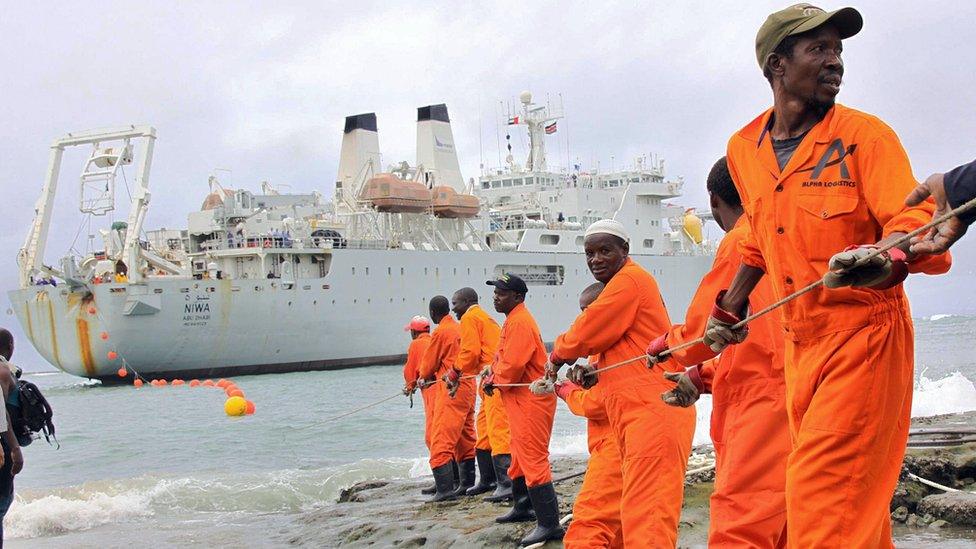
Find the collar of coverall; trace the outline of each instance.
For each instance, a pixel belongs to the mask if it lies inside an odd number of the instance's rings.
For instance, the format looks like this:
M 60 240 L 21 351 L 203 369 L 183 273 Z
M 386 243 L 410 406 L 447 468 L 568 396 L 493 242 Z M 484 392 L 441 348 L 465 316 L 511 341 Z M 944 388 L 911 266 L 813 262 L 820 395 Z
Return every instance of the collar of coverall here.
M 763 141 L 772 129 L 774 109 L 770 108 L 751 124 L 740 130 L 739 135 L 750 141 L 755 141 L 757 149 L 762 145 Z M 822 120 L 813 126 L 808 132 L 814 136 L 817 143 L 827 143 L 835 133 L 838 118 L 835 114 L 840 106 L 843 110 L 843 106 L 835 103 Z

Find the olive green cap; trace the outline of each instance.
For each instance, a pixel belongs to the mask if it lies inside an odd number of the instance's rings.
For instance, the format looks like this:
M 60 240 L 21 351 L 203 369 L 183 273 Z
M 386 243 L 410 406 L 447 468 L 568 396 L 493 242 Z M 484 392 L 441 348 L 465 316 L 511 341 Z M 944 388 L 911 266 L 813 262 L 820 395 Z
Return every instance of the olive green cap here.
M 806 32 L 819 27 L 829 22 L 839 31 L 841 39 L 845 39 L 855 35 L 860 31 L 863 25 L 863 20 L 861 15 L 855 8 L 847 7 L 829 12 L 807 3 L 799 3 L 769 15 L 759 30 L 756 39 L 756 54 L 760 67 L 764 69 L 767 58 L 786 37 Z

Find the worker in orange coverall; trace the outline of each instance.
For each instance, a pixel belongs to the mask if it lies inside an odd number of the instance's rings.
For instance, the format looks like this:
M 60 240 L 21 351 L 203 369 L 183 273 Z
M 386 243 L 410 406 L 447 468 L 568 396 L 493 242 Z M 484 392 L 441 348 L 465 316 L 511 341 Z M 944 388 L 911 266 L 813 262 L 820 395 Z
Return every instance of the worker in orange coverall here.
M 448 380 L 453 377 L 456 384 L 452 392 L 448 393 L 448 383 L 438 383 L 431 447 L 430 465 L 434 475 L 436 491 L 429 503 L 453 499 L 474 485 L 475 476 L 474 451 L 475 440 L 474 425 L 475 386 L 473 378 L 461 379 L 454 375 L 454 368 L 460 346 L 460 329 L 458 324 L 450 315 L 448 299 L 443 296 L 436 296 L 430 300 L 429 309 L 431 319 L 438 324 L 431 337 L 431 342 L 420 367 L 420 377 L 431 383 L 437 379 Z M 459 468 L 459 483 L 455 485 L 454 463 Z
M 717 354 L 703 343 L 659 358 L 663 351 L 699 337 L 704 330 L 718 292 L 728 287 L 741 262 L 738 246 L 748 235 L 748 226 L 737 191 L 729 174 L 726 159 L 722 158 L 712 167 L 707 180 L 713 218 L 727 234 L 718 247 L 712 269 L 705 275 L 686 313 L 684 324 L 676 325 L 653 341 L 647 350 L 650 366 L 669 359 L 689 368 L 683 373 L 666 372 L 665 377 L 677 382 L 677 388 L 661 396 L 668 404 L 685 407 L 693 405 L 702 393 L 712 393 L 711 435 L 716 455 L 716 479 L 710 502 L 709 547 L 742 547 L 765 548 L 785 547 L 786 541 L 786 461 L 791 449 L 783 368 L 784 339 L 782 330 L 772 315 L 761 317 L 749 325 L 749 337 L 745 342 L 722 352 L 717 362 L 708 360 Z M 752 308 L 761 309 L 775 301 L 769 281 L 764 278 L 750 297 Z
M 510 434 L 507 416 L 500 394 L 488 395 L 479 389 L 481 404 L 476 421 L 476 458 L 480 474 L 478 484 L 468 489 L 465 495 L 472 496 L 495 490 L 493 494 L 486 497 L 485 501 L 503 501 L 511 498 L 511 481 L 506 472 L 511 463 Z M 452 310 L 460 321 L 460 348 L 454 369 L 461 375 L 479 375 L 483 369 L 489 367 L 497 351 L 501 328 L 478 304 L 478 294 L 474 289 L 468 287 L 458 290 L 452 297 Z
M 913 327 L 902 283 L 909 272 L 944 273 L 951 264 L 948 255 L 914 257 L 906 243 L 869 259 L 868 254 L 931 220 L 934 207 L 931 201 L 907 208 L 902 199 L 916 187 L 910 163 L 894 131 L 876 117 L 834 103 L 843 78 L 842 41 L 862 29 L 862 16 L 851 7 L 828 13 L 810 5 L 795 5 L 768 16 L 756 39 L 757 59 L 773 89 L 773 106 L 731 137 L 727 155 L 730 172 L 737 186 L 750 227 L 750 236 L 739 245 L 743 263 L 727 291 L 720 292 L 704 335 L 715 352 L 746 338 L 746 330 L 730 328 L 747 313 L 748 297 L 762 276 L 768 276 L 776 298 L 783 298 L 821 279 L 826 287 L 811 291 L 782 306 L 787 403 L 793 446 L 787 465 L 786 488 L 788 546 L 793 547 L 892 547 L 889 506 L 902 464 L 909 426 L 913 381 Z
M 410 332 L 412 340 L 408 349 L 407 358 L 403 372 L 405 383 L 403 391 L 405 395 L 412 396 L 416 389 L 420 388 L 423 402 L 425 418 L 425 427 L 424 431 L 425 443 L 429 451 L 431 447 L 432 426 L 437 388 L 433 386 L 421 386 L 419 370 L 420 364 L 431 342 L 430 329 L 430 322 L 428 318 L 420 315 L 413 317 L 403 330 Z M 428 495 L 435 493 L 436 488 L 432 486 L 421 491 Z
M 555 411 L 555 394 L 535 394 L 527 387 L 494 387 L 495 383 L 501 384 L 530 383 L 543 377 L 546 369 L 546 354 L 537 323 L 523 303 L 528 290 L 523 280 L 515 275 L 504 274 L 497 279 L 486 282 L 494 287 L 494 304 L 496 311 L 506 315 L 501 335 L 498 351 L 483 385 L 489 395 L 496 390 L 500 392 L 508 415 L 511 432 L 512 460 L 508 475 L 512 478 L 514 503 L 511 512 L 495 520 L 500 523 L 536 520 L 537 526 L 520 541 L 523 546 L 563 538 L 564 530 L 559 523 L 558 499 L 553 485 L 549 457 L 549 447 Z
M 556 367 L 575 362 L 577 358 L 600 354 L 601 368 L 631 360 L 625 365 L 587 378 L 600 384 L 609 421 L 622 455 L 623 490 L 620 505 L 624 544 L 628 547 L 675 547 L 683 493 L 684 476 L 695 427 L 695 409 L 669 407 L 659 397 L 660 393 L 673 389 L 676 384 L 645 368 L 644 354 L 651 339 L 670 329 L 670 321 L 657 285 L 652 276 L 628 257 L 629 238 L 622 224 L 614 220 L 602 220 L 590 225 L 585 234 L 584 243 L 587 265 L 594 277 L 607 285 L 598 298 L 578 316 L 569 330 L 557 338 L 549 360 Z
M 591 547 L 610 548 L 623 548 L 619 505 L 622 491 L 621 455 L 606 414 L 600 384 L 586 390 L 567 379 L 556 384 L 556 395 L 564 400 L 572 413 L 587 418 L 587 433 L 589 458 L 582 486 L 574 501 L 572 521 L 562 542 L 567 549 Z M 580 296 L 580 306 L 583 311 L 593 302 L 605 286 L 598 281 L 585 289 Z M 590 356 L 590 364 L 598 363 L 598 356 Z

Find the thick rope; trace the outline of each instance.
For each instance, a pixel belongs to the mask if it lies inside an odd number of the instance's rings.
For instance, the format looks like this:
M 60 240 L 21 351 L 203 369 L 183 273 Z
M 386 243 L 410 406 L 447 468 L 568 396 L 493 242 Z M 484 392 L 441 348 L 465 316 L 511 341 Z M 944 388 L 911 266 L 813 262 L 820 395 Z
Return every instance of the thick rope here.
M 976 207 L 976 197 L 962 205 L 950 211 L 888 244 L 873 250 L 850 267 L 848 271 L 863 265 L 879 255 L 910 240 L 910 239 L 923 233 L 953 217 L 956 217 Z M 823 285 L 822 278 L 805 287 L 754 313 L 730 327 L 734 330 L 741 328 L 754 320 L 763 316 L 799 297 Z M 646 360 L 650 355 L 643 354 L 611 365 L 588 372 L 584 375 L 591 376 L 641 360 Z M 704 336 L 695 339 L 665 350 L 656 356 L 661 358 L 704 342 Z

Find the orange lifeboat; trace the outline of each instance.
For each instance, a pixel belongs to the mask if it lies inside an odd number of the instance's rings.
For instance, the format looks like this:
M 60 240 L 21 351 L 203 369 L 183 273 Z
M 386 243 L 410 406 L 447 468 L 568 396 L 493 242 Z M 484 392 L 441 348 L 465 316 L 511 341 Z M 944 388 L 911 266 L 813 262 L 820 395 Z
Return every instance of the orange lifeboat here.
M 364 198 L 380 212 L 397 213 L 423 213 L 431 206 L 431 192 L 421 183 L 401 179 L 392 174 L 382 173 L 370 179 L 366 184 Z
M 433 196 L 432 207 L 434 215 L 441 218 L 468 218 L 476 216 L 478 214 L 480 207 L 479 199 L 474 195 L 457 193 L 452 187 L 446 186 L 437 186 L 432 189 Z
M 216 192 L 212 192 L 206 196 L 204 201 L 201 207 L 201 211 L 211 210 L 223 204 L 225 199 L 234 197 L 234 191 L 231 190 L 221 189 L 222 193 Z

